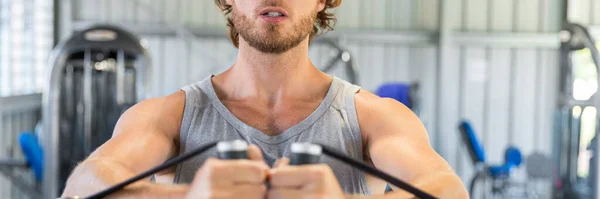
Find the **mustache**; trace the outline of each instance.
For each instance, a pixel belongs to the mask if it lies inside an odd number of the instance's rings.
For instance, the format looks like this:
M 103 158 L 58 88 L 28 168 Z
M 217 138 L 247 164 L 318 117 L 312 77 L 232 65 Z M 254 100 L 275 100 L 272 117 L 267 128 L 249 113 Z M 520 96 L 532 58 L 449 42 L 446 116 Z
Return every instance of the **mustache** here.
M 282 1 L 278 0 L 268 0 L 260 3 L 255 10 L 255 13 L 257 13 L 268 7 L 279 7 L 285 10 L 287 11 L 285 12 L 289 12 L 289 9 L 285 6 L 283 5 Z

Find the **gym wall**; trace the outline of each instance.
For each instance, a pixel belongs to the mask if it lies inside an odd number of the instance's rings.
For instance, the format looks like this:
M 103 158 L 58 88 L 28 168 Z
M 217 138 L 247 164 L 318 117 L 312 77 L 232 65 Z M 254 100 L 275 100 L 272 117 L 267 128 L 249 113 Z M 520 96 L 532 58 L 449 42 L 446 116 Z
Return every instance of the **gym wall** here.
M 1 148 L 0 157 L 5 158 L 24 159 L 19 143 L 14 141 L 18 140 L 18 133 L 31 130 L 41 118 L 40 117 L 41 99 L 39 95 L 29 95 L 19 105 L 13 106 L 0 106 L 0 130 L 3 134 L 0 137 L 0 146 Z M 24 193 L 18 188 L 18 183 L 29 184 L 34 184 L 35 180 L 30 171 L 23 169 L 9 169 L 2 167 L 0 167 L 4 171 L 0 176 L 0 198 L 5 199 L 16 198 L 25 199 L 29 197 Z M 15 97 L 5 97 L 0 99 L 0 104 L 6 104 L 10 103 L 14 104 Z M 3 174 L 9 174 L 21 180 L 20 182 L 14 182 L 9 178 Z M 18 100 L 22 100 L 25 98 L 21 98 Z
M 493 163 L 502 163 L 504 149 L 509 145 L 514 145 L 522 151 L 524 156 L 536 151 L 551 155 L 552 143 L 552 115 L 557 102 L 558 78 L 558 50 L 545 47 L 513 48 L 489 46 L 452 45 L 448 62 L 438 67 L 437 46 L 433 43 L 416 44 L 378 43 L 355 39 L 343 41 L 341 45 L 348 48 L 355 57 L 360 75 L 360 85 L 365 89 L 373 91 L 382 83 L 391 81 L 420 82 L 424 109 L 421 118 L 428 129 L 432 145 L 450 164 L 466 183 L 474 172 L 466 151 L 459 137 L 457 126 L 460 119 L 465 118 L 471 121 L 483 143 L 489 160 Z M 226 38 L 216 39 L 197 38 L 192 40 L 168 36 L 143 36 L 148 40 L 153 60 L 153 91 L 156 96 L 168 94 L 183 86 L 224 70 L 232 64 L 237 52 Z M 451 29 L 457 32 L 484 32 L 497 33 L 516 32 L 523 33 L 558 32 L 560 27 L 562 0 L 447 0 L 450 5 Z M 225 22 L 211 0 L 74 0 L 74 19 L 83 21 L 179 24 L 188 27 L 214 27 L 224 29 Z M 352 29 L 398 31 L 437 31 L 439 14 L 438 0 L 345 0 L 338 10 L 338 29 Z M 315 66 L 324 65 L 332 50 L 316 43 L 309 52 Z M 589 13 L 592 8 L 600 9 L 600 0 L 580 0 L 571 8 L 581 13 Z M 600 23 L 600 14 L 581 14 L 574 18 L 585 24 Z M 343 78 L 341 71 L 332 72 Z M 525 178 L 523 172 L 516 177 Z

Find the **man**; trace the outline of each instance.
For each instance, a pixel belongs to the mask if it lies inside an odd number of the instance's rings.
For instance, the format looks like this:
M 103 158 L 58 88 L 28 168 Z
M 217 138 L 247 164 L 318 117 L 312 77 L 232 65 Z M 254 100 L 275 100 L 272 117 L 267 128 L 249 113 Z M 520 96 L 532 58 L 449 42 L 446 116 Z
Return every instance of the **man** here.
M 446 198 L 468 198 L 462 183 L 448 165 L 429 145 L 427 133 L 420 121 L 408 108 L 391 99 L 383 99 L 346 82 L 319 71 L 307 57 L 310 40 L 320 32 L 330 30 L 335 17 L 329 11 L 341 4 L 341 0 L 215 0 L 216 4 L 227 14 L 231 40 L 240 50 L 235 64 L 224 73 L 209 77 L 166 97 L 146 100 L 127 111 L 118 122 L 112 138 L 98 149 L 75 169 L 64 192 L 65 196 L 86 196 L 162 163 L 166 160 L 209 142 L 225 140 L 242 139 L 252 144 L 249 150 L 250 160 L 216 160 L 214 150 L 155 176 L 155 182 L 143 181 L 130 186 L 112 196 L 116 198 L 357 198 L 372 194 L 382 198 L 408 198 L 413 197 L 400 189 L 383 196 L 386 183 L 362 173 L 329 157 L 322 160 L 325 164 L 301 166 L 288 166 L 288 159 L 282 157 L 289 155 L 290 145 L 295 142 L 310 142 L 323 143 L 344 153 L 350 157 L 367 161 L 376 167 L 436 196 Z M 266 189 L 265 182 L 269 182 L 270 188 Z

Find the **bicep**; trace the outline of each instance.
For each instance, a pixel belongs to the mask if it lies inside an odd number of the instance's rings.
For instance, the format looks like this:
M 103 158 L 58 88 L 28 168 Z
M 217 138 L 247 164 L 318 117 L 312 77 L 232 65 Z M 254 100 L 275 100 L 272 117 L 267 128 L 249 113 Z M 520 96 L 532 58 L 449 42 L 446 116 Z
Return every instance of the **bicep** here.
M 445 172 L 449 172 L 451 170 L 447 163 L 432 149 L 430 145 L 419 140 L 412 140 L 408 138 L 400 136 L 389 136 L 388 138 L 372 140 L 368 149 L 374 165 L 380 169 L 402 179 L 410 182 L 434 173 Z
M 175 113 L 164 114 L 164 107 L 157 106 L 162 103 L 163 99 L 152 99 L 140 103 L 124 113 L 116 125 L 112 138 L 97 149 L 90 157 L 108 159 L 119 163 L 136 173 L 141 172 L 161 163 L 177 153 L 176 137 L 179 125 L 176 118 L 170 117 Z M 173 112 L 178 112 L 174 109 Z
M 357 107 L 359 114 L 359 120 L 363 136 L 366 140 L 366 151 L 376 167 L 404 180 L 408 181 L 412 181 L 431 174 L 443 172 L 452 172 L 452 170 L 443 158 L 431 147 L 426 130 L 418 117 L 411 112 L 407 107 L 395 101 L 387 99 L 380 99 L 378 104 L 373 106 Z

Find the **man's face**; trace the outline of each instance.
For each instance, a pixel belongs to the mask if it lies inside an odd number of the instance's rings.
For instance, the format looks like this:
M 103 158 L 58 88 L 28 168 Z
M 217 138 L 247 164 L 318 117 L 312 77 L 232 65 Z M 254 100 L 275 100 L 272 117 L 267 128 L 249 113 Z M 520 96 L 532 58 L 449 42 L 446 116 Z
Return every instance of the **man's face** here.
M 230 0 L 226 1 L 233 7 L 232 13 L 232 17 L 235 28 L 242 38 L 252 47 L 262 52 L 278 54 L 285 52 L 297 46 L 309 36 L 313 29 L 317 14 L 324 6 L 324 0 Z

